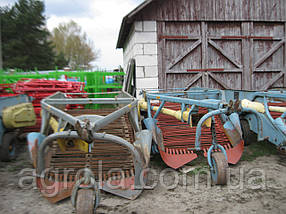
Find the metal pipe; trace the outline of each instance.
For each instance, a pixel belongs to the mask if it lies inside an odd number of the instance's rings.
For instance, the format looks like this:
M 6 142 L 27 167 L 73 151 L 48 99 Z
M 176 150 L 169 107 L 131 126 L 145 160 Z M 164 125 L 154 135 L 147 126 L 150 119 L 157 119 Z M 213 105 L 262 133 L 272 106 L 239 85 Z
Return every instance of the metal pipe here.
M 165 103 L 165 101 L 162 101 L 162 102 L 159 107 L 154 116 L 153 119 L 156 119 L 161 111 Z
M 134 98 L 80 98 L 64 99 L 60 99 L 53 98 L 49 99 L 45 99 L 45 102 L 48 104 L 54 105 L 73 104 L 127 104 L 135 100 Z
M 115 91 L 111 92 L 103 92 L 89 93 L 64 93 L 67 95 L 98 95 L 113 94 L 119 94 L 123 92 L 121 91 Z
M 270 120 L 273 125 L 274 125 L 274 120 L 269 111 L 266 97 L 264 97 L 264 104 L 265 112 L 267 116 Z
M 219 110 L 215 110 L 208 113 L 203 116 L 199 121 L 197 125 L 196 132 L 195 145 L 195 149 L 197 150 L 201 150 L 200 146 L 200 142 L 201 134 L 202 125 L 207 119 L 216 115 L 223 114 L 227 113 L 228 111 L 228 109 L 217 109 Z
M 148 117 L 152 119 L 151 110 L 156 111 L 156 114 L 158 113 L 159 114 L 160 112 L 167 115 L 172 116 L 181 121 L 181 119 L 182 119 L 187 122 L 189 118 L 189 110 L 187 110 L 183 112 L 179 110 L 180 111 L 171 110 L 173 109 L 163 108 L 162 104 L 166 102 L 164 101 L 162 101 L 162 103 L 159 107 L 155 106 L 151 106 L 150 102 L 145 102 L 140 101 L 139 104 L 140 108 L 145 109 L 143 110 L 148 110 Z M 155 115 L 153 118 L 154 119 L 156 119 Z M 161 110 L 160 108 L 161 106 Z
M 59 109 L 46 103 L 46 99 L 45 99 L 41 101 L 41 103 L 42 109 L 50 113 L 51 114 L 63 119 L 64 120 L 68 122 L 72 125 L 75 126 L 78 121 L 83 127 L 84 125 L 84 123 L 83 122 L 79 120 L 67 113 L 66 113 Z
M 111 142 L 121 145 L 127 148 L 132 155 L 133 157 L 134 166 L 135 170 L 135 186 L 139 186 L 140 184 L 140 173 L 143 169 L 143 161 L 140 156 L 139 153 L 132 144 L 125 140 L 119 137 L 113 135 L 102 133 L 93 133 L 93 136 L 94 140 L 99 140 Z M 37 163 L 37 172 L 38 176 L 45 176 L 41 174 L 45 169 L 45 151 L 48 145 L 54 141 L 54 140 L 61 139 L 65 139 L 69 138 L 76 139 L 80 139 L 76 131 L 62 131 L 64 132 L 55 133 L 50 135 L 46 137 L 42 143 L 40 145 L 38 150 Z
M 94 123 L 92 129 L 93 132 L 100 130 L 103 127 L 111 123 L 122 116 L 123 115 L 129 112 L 133 109 L 137 107 L 137 105 L 138 101 L 136 100 L 134 101 L 128 105 L 120 109 L 109 114 L 102 119 L 99 120 Z
M 257 98 L 255 97 L 262 97 L 275 98 L 279 98 L 285 100 L 286 100 L 286 94 L 284 93 L 275 93 L 271 92 L 273 93 L 265 92 L 256 92 L 251 96 L 249 97 L 252 99 L 249 99 L 253 101 Z
M 39 147 L 37 157 L 37 170 L 38 176 L 45 176 L 40 174 L 45 170 L 45 151 L 48 145 L 54 141 L 54 140 L 61 139 L 71 138 L 74 139 L 78 139 L 80 138 L 77 133 L 78 132 L 73 131 L 69 132 L 70 131 L 66 131 L 62 132 L 56 133 L 50 135 L 46 137 Z
M 221 100 L 212 100 L 212 102 L 208 102 L 204 100 L 198 100 L 190 99 L 175 97 L 170 97 L 163 95 L 150 94 L 146 94 L 147 98 L 150 99 L 159 100 L 169 102 L 178 103 L 182 103 L 192 105 L 196 105 L 198 106 L 207 108 L 212 109 L 218 109 L 220 105 Z M 215 102 L 217 103 L 214 103 Z

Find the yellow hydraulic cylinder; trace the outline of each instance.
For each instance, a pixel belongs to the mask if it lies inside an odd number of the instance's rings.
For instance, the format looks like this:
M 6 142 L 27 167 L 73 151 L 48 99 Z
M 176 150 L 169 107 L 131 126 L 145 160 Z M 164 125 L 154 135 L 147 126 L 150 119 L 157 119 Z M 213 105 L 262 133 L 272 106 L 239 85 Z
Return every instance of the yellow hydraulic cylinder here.
M 265 113 L 265 108 L 263 104 L 258 102 L 253 102 L 246 99 L 243 99 L 241 102 L 242 107 L 245 108 L 250 108 L 255 110 L 261 113 Z M 286 111 L 286 107 L 273 106 L 269 106 L 269 111 L 276 112 L 284 113 Z
M 177 111 L 165 108 L 162 108 L 160 112 L 167 115 L 172 116 L 179 120 L 183 119 L 186 123 L 188 121 L 188 117 L 189 117 L 190 110 L 189 108 L 185 111 Z M 139 108 L 146 110 L 148 109 L 148 104 L 144 100 L 140 100 L 139 103 Z M 211 125 L 211 118 L 208 118 L 203 125 L 207 126 L 205 127 L 210 127 Z M 152 106 L 152 110 L 154 111 L 158 111 L 159 107 L 157 106 Z M 192 120 L 190 116 L 190 125 L 192 128 Z
M 273 106 L 269 106 L 269 111 L 277 112 L 284 113 L 286 111 L 286 107 Z
M 257 111 L 261 113 L 265 113 L 265 109 L 263 104 L 258 102 L 253 102 L 246 99 L 243 99 L 241 102 L 241 106 L 244 108 L 249 108 Z

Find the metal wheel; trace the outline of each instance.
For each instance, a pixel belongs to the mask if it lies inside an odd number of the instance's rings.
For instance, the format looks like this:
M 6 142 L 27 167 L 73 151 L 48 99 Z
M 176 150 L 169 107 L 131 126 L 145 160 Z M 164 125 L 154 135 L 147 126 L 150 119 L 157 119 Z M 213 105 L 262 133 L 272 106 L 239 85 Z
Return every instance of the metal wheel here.
M 212 159 L 211 159 L 213 167 L 213 170 L 211 170 L 211 175 L 213 183 L 219 185 L 223 185 L 227 183 L 227 174 L 228 164 L 226 159 L 223 153 L 221 152 L 215 152 L 213 153 L 212 154 Z
M 15 133 L 11 132 L 8 132 L 3 135 L 1 148 L 0 151 L 0 159 L 7 162 L 12 160 L 16 158 L 16 140 Z
M 253 132 L 251 131 L 249 126 L 248 121 L 243 119 L 243 120 L 239 121 L 241 122 L 241 126 L 243 135 L 244 145 L 247 146 L 251 144 L 252 143 L 253 143 L 257 142 L 257 135 Z
M 78 191 L 76 201 L 76 213 L 79 214 L 92 214 L 94 213 L 95 205 L 95 197 L 94 190 L 92 189 L 81 189 L 79 190 Z

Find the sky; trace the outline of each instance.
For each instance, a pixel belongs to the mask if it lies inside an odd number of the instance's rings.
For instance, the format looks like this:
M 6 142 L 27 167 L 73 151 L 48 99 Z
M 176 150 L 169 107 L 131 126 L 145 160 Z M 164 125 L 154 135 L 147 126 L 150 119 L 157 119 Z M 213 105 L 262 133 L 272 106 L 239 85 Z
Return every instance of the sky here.
M 105 70 L 111 70 L 116 68 L 120 65 L 123 66 L 123 60 L 122 49 L 116 49 L 116 45 L 121 24 L 123 17 L 145 0 L 44 0 L 46 9 L 45 14 L 47 18 L 47 27 L 51 32 L 53 28 L 58 26 L 59 23 L 66 22 L 72 20 L 81 26 L 83 31 L 87 34 L 88 38 L 92 40 L 94 44 L 94 48 L 100 50 L 100 55 L 99 59 L 91 63 L 96 67 Z M 17 0 L 0 0 L 0 6 L 13 5 Z

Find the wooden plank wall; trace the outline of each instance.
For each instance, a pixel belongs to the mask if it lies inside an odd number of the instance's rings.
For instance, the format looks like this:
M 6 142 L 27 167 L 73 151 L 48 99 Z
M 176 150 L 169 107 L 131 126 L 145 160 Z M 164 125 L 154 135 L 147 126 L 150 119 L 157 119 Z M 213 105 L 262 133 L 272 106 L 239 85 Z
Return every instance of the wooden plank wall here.
M 137 19 L 147 20 L 168 21 L 189 21 L 193 20 L 198 21 L 225 21 L 223 20 L 232 21 L 286 21 L 286 0 L 157 0 L 152 3 L 140 13 L 138 14 Z
M 259 89 L 264 90 L 275 87 L 286 87 L 285 80 L 285 51 L 286 47 L 285 40 L 285 24 L 281 22 L 213 22 L 182 22 L 169 21 L 165 22 L 158 22 L 158 35 L 159 39 L 158 48 L 158 52 L 160 60 L 159 77 L 159 85 L 161 89 L 167 86 L 173 88 L 182 88 L 190 86 L 195 86 L 215 88 L 257 90 Z
M 154 0 L 152 3 L 142 10 L 136 15 L 135 20 L 157 20 L 158 44 L 159 88 L 174 87 L 199 86 L 224 88 L 228 87 L 236 89 L 245 89 L 250 90 L 265 89 L 273 87 L 286 87 L 286 0 Z M 217 71 L 187 72 L 186 69 L 210 69 L 224 68 L 224 72 Z M 237 39 L 224 39 L 216 38 L 224 35 L 228 36 L 232 35 L 242 37 Z M 160 38 L 163 36 L 182 36 L 181 39 Z M 254 38 L 249 38 L 249 36 L 273 37 L 272 39 Z

